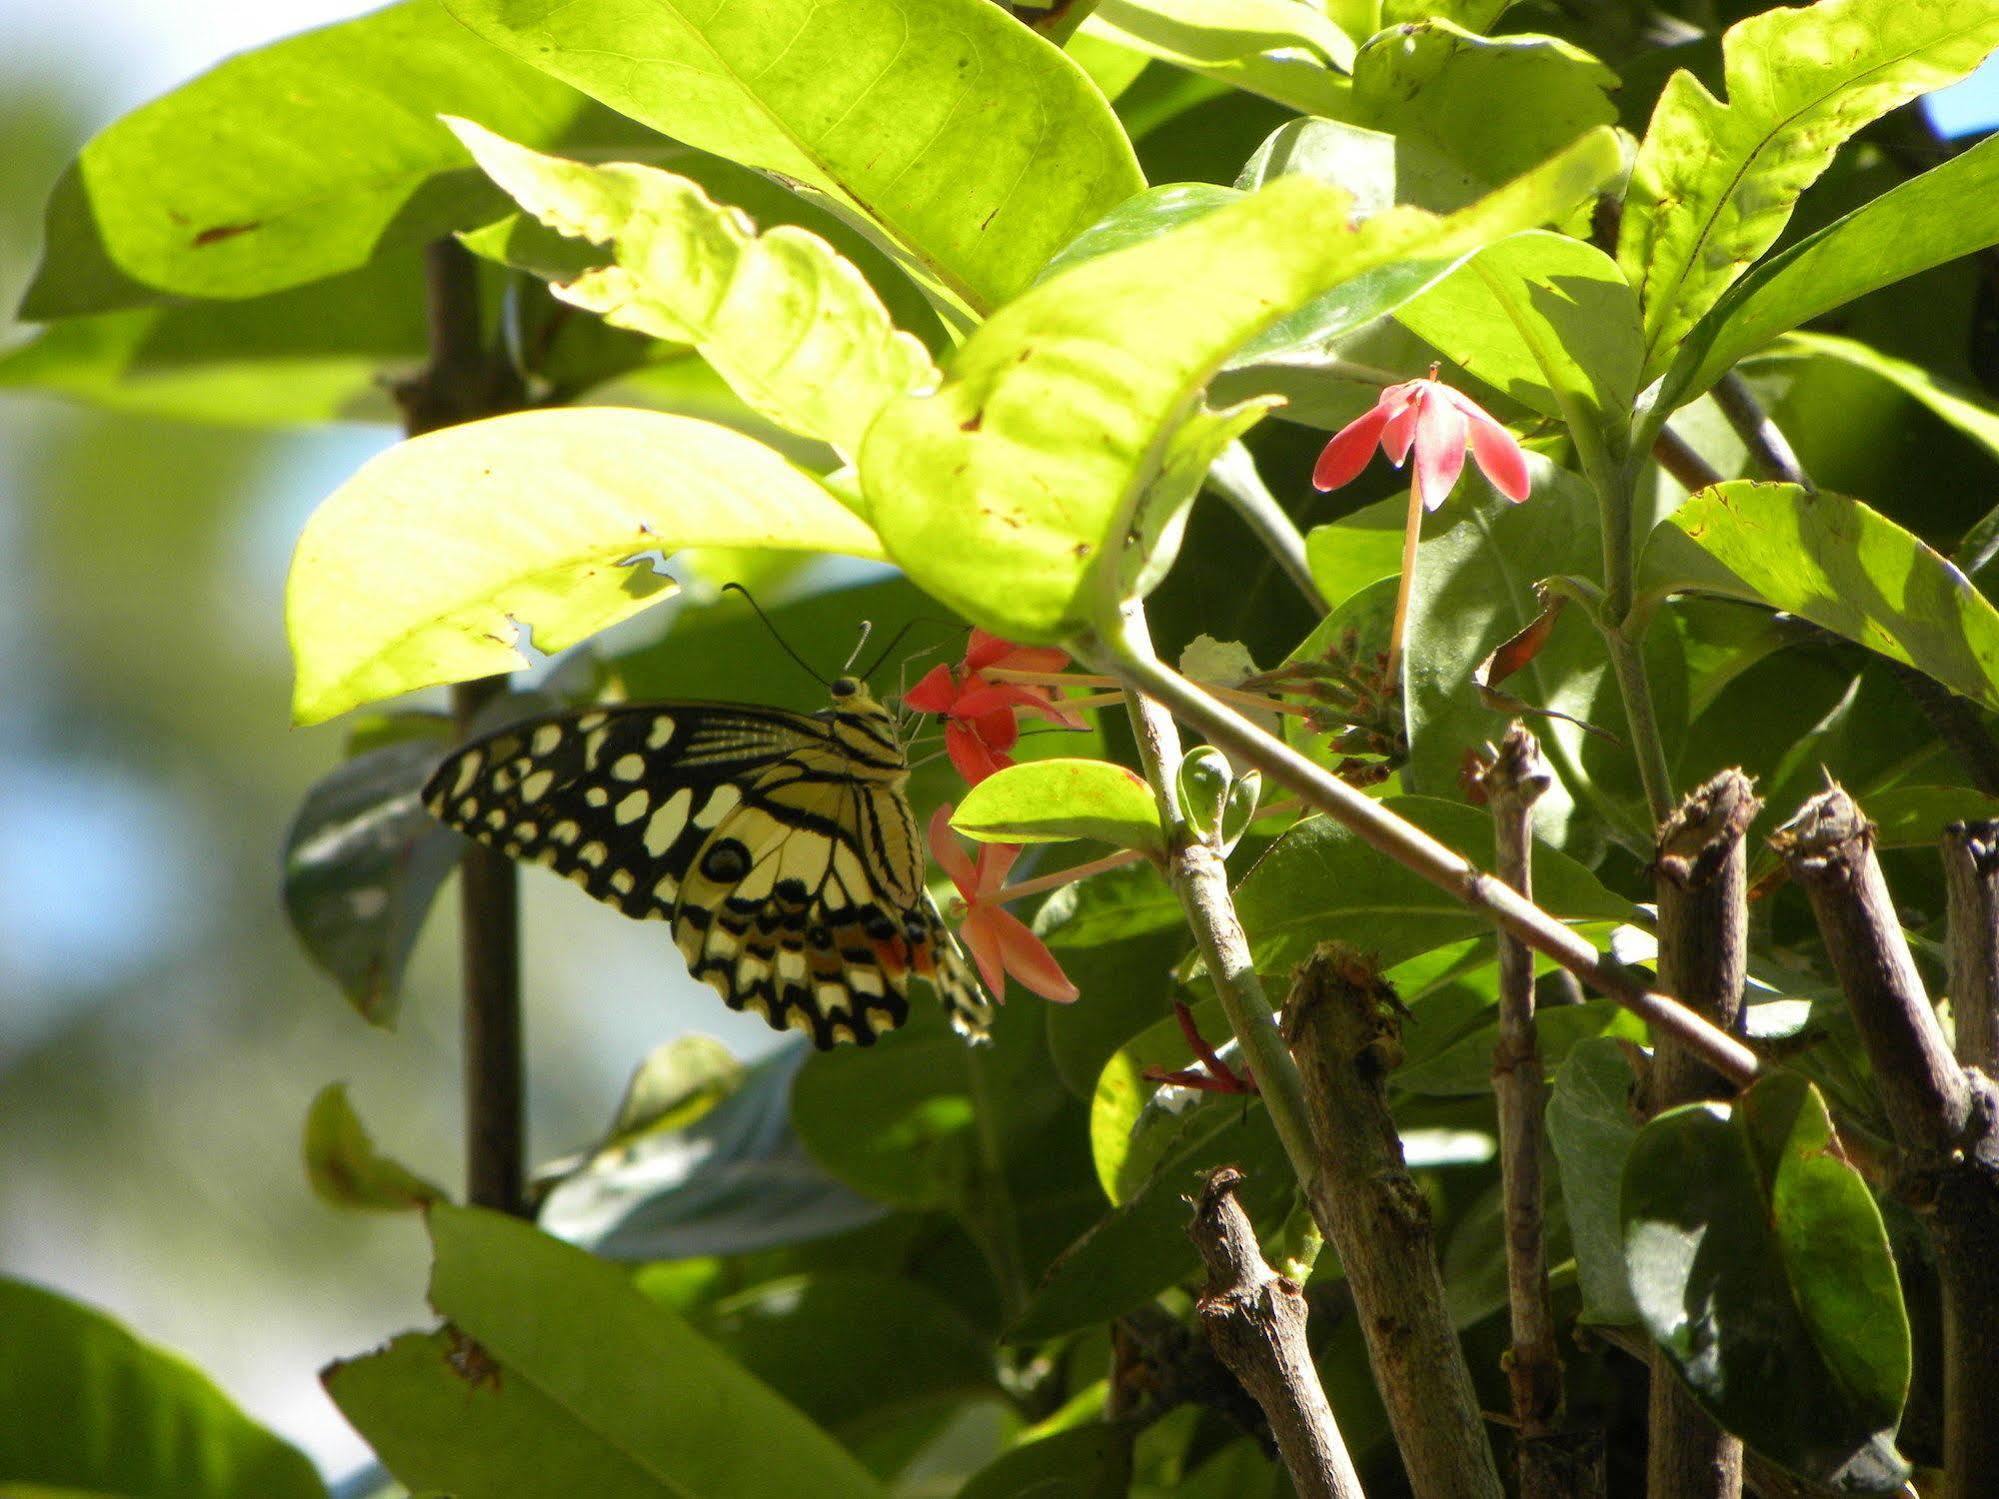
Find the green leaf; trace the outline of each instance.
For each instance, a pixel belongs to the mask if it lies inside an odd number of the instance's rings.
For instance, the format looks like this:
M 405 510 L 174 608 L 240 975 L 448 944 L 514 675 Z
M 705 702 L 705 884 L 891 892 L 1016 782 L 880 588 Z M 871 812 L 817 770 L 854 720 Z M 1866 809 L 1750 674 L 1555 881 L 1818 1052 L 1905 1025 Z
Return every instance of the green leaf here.
M 298 723 L 316 723 L 363 703 L 419 687 L 514 670 L 526 664 L 515 637 L 529 630 L 538 649 L 555 652 L 660 600 L 672 581 L 633 560 L 690 546 L 747 546 L 879 556 L 874 535 L 812 478 L 748 437 L 693 419 L 611 408 L 520 413 L 446 429 L 401 444 L 368 463 L 316 510 L 296 548 L 287 593 L 287 621 L 296 669 L 293 712 Z
M 1639 569 L 1648 594 L 1688 589 L 1758 602 L 1789 612 L 1925 673 L 1987 708 L 1999 708 L 1999 611 L 1948 561 L 1900 526 L 1857 500 L 1823 491 L 1812 495 L 1793 485 L 1733 481 L 1699 492 L 1656 528 Z
M 1052 256 L 1037 278 L 1037 283 L 1084 262 L 1151 241 L 1167 231 L 1192 222 L 1241 200 L 1243 192 L 1199 181 L 1152 186 L 1121 203 Z
M 1144 1075 L 1151 1069 L 1177 1070 L 1196 1063 L 1176 1016 L 1161 1015 L 1115 1050 L 1103 1065 L 1090 1099 L 1090 1135 L 1092 1159 L 1098 1181 L 1110 1203 L 1122 1205 L 1142 1191 L 1163 1159 L 1207 1137 L 1231 1110 L 1240 1111 L 1243 1099 L 1156 1083 Z M 1191 1007 L 1192 1020 L 1203 1037 L 1212 1037 L 1217 1050 L 1233 1067 L 1237 1053 L 1218 1000 L 1207 1000 Z
M 1963 786 L 1919 786 L 1901 785 L 1866 793 L 1864 803 L 1876 848 L 1932 847 L 1940 842 L 1945 829 L 1952 823 L 1999 819 L 1999 799 Z
M 1872 291 L 1999 242 L 1999 138 L 1988 138 L 1927 172 L 1891 187 L 1753 270 L 1696 323 L 1677 350 L 1661 394 L 1660 411 L 1668 411 L 1698 397 L 1735 364 L 1784 333 Z M 1822 346 L 1848 341 L 1813 338 Z M 1901 364 L 1876 354 L 1887 365 Z
M 1090 838 L 1151 855 L 1162 853 L 1164 846 L 1157 801 L 1142 779 L 1127 768 L 1099 760 L 1057 758 L 1030 762 L 1002 769 L 970 789 L 950 820 L 953 829 L 982 842 L 1031 843 Z
M 1626 1276 L 1618 1194 L 1627 1156 L 1640 1128 L 1632 1097 L 1636 1082 L 1625 1046 L 1612 1037 L 1583 1040 L 1568 1055 L 1554 1077 L 1545 1119 L 1557 1168 L 1576 1261 L 1582 1304 L 1578 1321 L 1602 1325 L 1634 1325 L 1640 1318 Z
M 1499 234 L 1561 216 L 1614 169 L 1615 146 L 1605 131 L 1448 220 L 1397 207 L 1349 229 L 1346 196 L 1301 178 L 1283 178 L 1251 196 L 1146 243 L 1073 268 L 1004 307 L 960 348 L 937 394 L 890 403 L 868 434 L 859 465 L 875 522 L 892 554 L 921 587 L 995 633 L 1032 643 L 1059 639 L 1108 618 L 1136 579 L 1169 563 L 1179 515 L 1200 478 L 1191 461 L 1230 425 L 1210 420 L 1193 440 L 1184 434 L 1205 386 L 1234 350 L 1293 307 L 1369 270 L 1406 258 L 1451 258 Z M 977 494 L 978 506 L 940 504 L 940 493 Z M 1126 550 L 1133 531 L 1170 544 Z
M 537 1220 L 545 1231 L 609 1258 L 629 1261 L 668 1260 L 740 1254 L 818 1239 L 877 1221 L 882 1209 L 829 1176 L 808 1157 L 791 1123 L 791 1086 L 809 1051 L 802 1044 L 782 1047 L 746 1071 L 718 1042 L 693 1034 L 659 1048 L 634 1077 L 611 1133 L 584 1159 L 559 1162 L 547 1170 L 559 1177 L 541 1202 Z
M 1618 86 L 1617 75 L 1588 53 L 1555 37 L 1527 34 L 1485 38 L 1438 17 L 1383 29 L 1362 47 L 1354 64 L 1351 120 L 1405 140 L 1419 141 L 1463 168 L 1483 191 L 1522 174 L 1590 130 L 1615 123 L 1618 114 L 1608 95 Z
M 1775 8 L 1739 22 L 1724 35 L 1725 105 L 1685 71 L 1674 73 L 1660 97 L 1631 172 L 1618 248 L 1618 261 L 1639 293 L 1645 328 L 1648 377 L 1671 363 L 1683 338 L 1730 286 L 1782 234 L 1799 194 L 1827 168 L 1838 148 L 1858 129 L 1903 103 L 1954 81 L 1976 67 L 1999 42 L 1999 12 L 1983 0 L 1826 0 L 1802 9 Z M 1902 216 L 1890 212 L 1883 224 L 1891 234 Z
M 1213 1125 L 1160 1162 L 1147 1184 L 1057 1257 L 1006 1334 L 1010 1342 L 1033 1342 L 1085 1328 L 1126 1313 L 1198 1272 L 1199 1258 L 1185 1232 L 1189 1214 L 1186 1196 L 1196 1190 L 1207 1169 L 1233 1163 L 1246 1171 L 1242 1202 L 1261 1232 L 1274 1232 L 1296 1197 L 1293 1174 L 1265 1110 L 1258 1101 L 1238 1097 L 1203 1113 Z
M 459 859 L 465 843 L 424 811 L 418 794 L 444 752 L 444 725 L 438 723 L 427 736 L 385 745 L 344 762 L 310 789 L 285 837 L 282 892 L 291 926 L 315 963 L 337 981 L 350 1003 L 372 1024 L 392 1025 L 400 1004 L 401 978 L 436 892 Z
M 555 284 L 556 295 L 623 328 L 694 348 L 750 407 L 792 431 L 852 453 L 875 412 L 891 397 L 934 384 L 938 374 L 921 342 L 897 329 L 861 272 L 815 233 L 780 224 L 761 233 L 739 210 L 715 203 L 695 181 L 630 163 L 594 167 L 526 150 L 466 121 L 447 121 L 489 176 L 546 225 L 564 234 L 611 247 L 616 262 Z
M 57 185 L 48 208 L 45 258 L 21 305 L 23 318 L 47 320 L 189 296 L 237 299 L 280 290 L 355 269 L 383 255 L 495 217 L 505 201 L 480 178 L 437 117 L 441 113 L 473 114 L 512 138 L 540 144 L 591 144 L 629 138 L 631 132 L 570 89 L 469 38 L 437 0 L 407 0 L 358 19 L 295 36 L 239 56 L 122 118 L 93 139 Z
M 1491 1092 L 1494 1049 L 1498 1039 L 1497 1019 L 1468 1032 L 1433 1056 L 1391 1074 L 1391 1085 L 1402 1093 L 1435 1096 L 1475 1096 Z M 1644 1024 L 1612 1000 L 1589 1000 L 1584 1003 L 1542 1007 L 1536 1012 L 1537 1044 L 1544 1071 L 1552 1075 L 1576 1047 L 1599 1038 L 1622 1038 L 1642 1043 L 1648 1035 Z
M 1796 1074 L 1778 1073 L 1758 1082 L 1733 1106 L 1698 1104 L 1665 1112 L 1639 1132 L 1623 1171 L 1622 1206 L 1625 1253 L 1633 1295 L 1646 1327 L 1697 1399 L 1721 1424 L 1766 1456 L 1807 1479 L 1862 1493 L 1894 1493 L 1910 1474 L 1893 1443 L 1910 1377 L 1909 1326 L 1882 1218 L 1865 1183 L 1845 1158 L 1816 1087 Z
M 179 1359 L 142 1342 L 107 1317 L 45 1289 L 0 1278 L 0 1390 L 6 1391 L 6 1419 L 0 1422 L 0 1491 L 14 1493 L 17 1485 L 117 1495 L 125 1499 L 325 1499 L 326 1490 L 305 1456 L 243 1415 L 207 1377 Z
M 345 1083 L 332 1083 L 321 1089 L 310 1106 L 305 1125 L 303 1149 L 308 1178 L 316 1195 L 333 1206 L 374 1211 L 402 1211 L 449 1199 L 446 1191 L 380 1153 L 347 1098 Z
M 1339 120 L 1305 118 L 1289 120 L 1266 138 L 1244 166 L 1235 183 L 1236 189 L 1249 192 L 1282 175 L 1301 174 L 1343 189 L 1353 196 L 1355 214 L 1364 216 L 1400 202 L 1442 214 L 1476 199 L 1484 187 L 1469 171 L 1419 136 L 1402 137 Z
M 1129 1492 L 1132 1474 L 1132 1445 L 1138 1429 L 1134 1423 L 1098 1421 L 1072 1428 L 1007 1450 L 973 1475 L 957 1493 L 956 1499 L 1113 1499 Z
M 439 1206 L 428 1215 L 436 1256 L 429 1298 L 454 1327 L 432 1339 L 408 1334 L 384 1351 L 331 1367 L 324 1376 L 331 1396 L 401 1481 L 411 1487 L 447 1490 L 463 1499 L 566 1494 L 673 1496 L 677 1499 L 739 1499 L 788 1491 L 879 1499 L 880 1485 L 831 1437 L 671 1312 L 634 1289 L 620 1269 L 500 1214 Z M 718 1441 L 719 1434 L 749 1432 L 756 1440 Z
M 1353 43 L 1345 34 L 1303 5 L 1262 0 L 1102 0 L 1079 34 L 1128 48 L 1226 86 L 1255 93 L 1307 114 L 1342 115 L 1348 108 Z
M 1447 20 L 1468 31 L 1487 32 L 1515 2 L 1515 0 L 1383 0 L 1381 7 L 1381 23 L 1384 28 L 1435 18 Z
M 1335 611 L 1374 582 L 1398 576 L 1403 538 L 1399 516 L 1407 507 L 1393 501 L 1385 508 L 1374 505 L 1341 520 L 1312 528 L 1306 535 L 1308 565 L 1324 597 Z
M 1153 864 L 1141 863 L 1106 872 L 1054 891 L 1035 913 L 1032 928 L 1051 948 L 1072 951 L 1180 927 L 1185 918 L 1178 898 Z
M 1326 940 L 1343 940 L 1376 955 L 1385 967 L 1490 929 L 1484 917 L 1418 876 L 1386 860 L 1330 818 L 1312 818 L 1289 830 L 1259 859 L 1237 887 L 1237 907 L 1262 973 L 1283 973 Z M 1544 846 L 1535 853 L 1535 899 L 1542 908 L 1565 920 L 1631 919 L 1631 903 L 1607 890 L 1585 866 Z M 1492 868 L 1492 820 L 1482 809 L 1425 797 L 1390 797 L 1383 803 L 1485 869 Z
M 1561 418 L 1574 430 L 1587 424 L 1603 435 L 1613 454 L 1621 453 L 1643 354 L 1635 298 L 1614 262 L 1586 242 L 1542 231 L 1528 231 L 1487 246 L 1444 279 L 1396 311 L 1397 318 L 1451 360 L 1529 409 Z
M 1999 459 L 1999 408 L 1974 390 L 1853 339 L 1828 334 L 1793 332 L 1755 362 L 1759 371 L 1773 363 L 1816 358 L 1836 360 L 1876 376 L 1914 399 L 1938 418 L 1985 449 L 1995 459 Z M 1975 527 L 1960 548 L 1960 555 L 1973 556 L 1980 549 L 1971 540 Z M 1967 560 L 1967 570 L 1977 570 Z
M 880 225 L 919 265 L 975 313 L 1019 292 L 1058 248 L 1144 183 L 1128 142 L 1108 104 L 1073 62 L 987 0 L 851 0 L 833 12 L 811 0 L 778 0 L 747 10 L 670 0 L 635 8 L 621 0 L 448 0 L 454 14 L 481 36 L 665 134 L 734 161 L 800 181 Z

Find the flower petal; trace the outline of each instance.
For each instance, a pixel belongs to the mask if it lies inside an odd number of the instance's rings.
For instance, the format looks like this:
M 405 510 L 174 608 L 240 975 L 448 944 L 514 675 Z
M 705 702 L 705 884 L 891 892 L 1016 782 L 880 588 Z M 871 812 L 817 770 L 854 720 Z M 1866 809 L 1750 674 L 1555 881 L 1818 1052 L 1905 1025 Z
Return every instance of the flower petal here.
M 1004 843 L 981 843 L 977 859 L 975 890 L 972 898 L 975 903 L 995 904 L 1002 897 L 1002 888 L 1007 877 L 1023 850 L 1024 845 Z
M 903 695 L 903 703 L 924 713 L 943 714 L 950 712 L 960 690 L 948 665 L 938 664 Z
M 1392 414 L 1383 429 L 1381 443 L 1383 451 L 1397 467 L 1402 467 L 1415 436 L 1422 409 L 1421 392 L 1414 396 Z
M 970 900 L 976 887 L 976 870 L 949 825 L 954 805 L 947 803 L 939 806 L 932 814 L 927 829 L 929 847 L 934 860 L 953 882 L 961 898 Z
M 1009 641 L 973 626 L 962 665 L 965 673 L 975 673 L 994 665 L 1021 648 Z
M 1032 992 L 1053 1002 L 1068 1003 L 1077 999 L 1080 992 L 1063 971 L 1051 952 L 1020 919 L 1001 909 L 990 908 L 981 913 L 987 920 L 1005 970 Z
M 994 927 L 994 919 L 1007 914 L 994 907 L 982 906 L 971 911 L 959 927 L 959 935 L 978 969 L 986 987 L 996 1000 L 1003 1001 L 1006 987 L 1006 971 L 1000 936 Z
M 976 785 L 991 775 L 1013 763 L 1003 750 L 994 750 L 975 726 L 953 718 L 947 720 L 944 735 L 946 751 L 954 767 L 969 785 Z
M 1390 413 L 1378 402 L 1375 407 L 1344 427 L 1329 440 L 1315 464 L 1312 479 L 1315 489 L 1323 492 L 1338 488 L 1352 481 L 1366 468 Z
M 990 682 L 981 676 L 972 676 L 951 707 L 952 717 L 974 719 L 996 714 L 1010 714 L 1016 709 L 1039 711 L 1047 707 L 1047 699 L 1036 689 L 1022 684 Z
M 1499 492 L 1516 504 L 1529 498 L 1531 483 L 1523 452 L 1518 442 L 1502 424 L 1474 403 L 1461 398 L 1456 404 L 1467 420 L 1472 453 L 1480 469 Z
M 1441 505 L 1457 481 L 1463 468 L 1467 438 L 1466 417 L 1448 398 L 1434 392 L 1426 392 L 1416 424 L 1415 441 L 1416 458 L 1415 481 L 1424 509 L 1433 511 Z

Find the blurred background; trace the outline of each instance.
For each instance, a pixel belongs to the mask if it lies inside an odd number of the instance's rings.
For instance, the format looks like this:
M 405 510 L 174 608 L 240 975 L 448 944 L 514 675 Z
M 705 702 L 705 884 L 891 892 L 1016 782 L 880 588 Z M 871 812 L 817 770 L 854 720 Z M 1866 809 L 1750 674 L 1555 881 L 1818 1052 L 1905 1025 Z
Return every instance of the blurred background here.
M 277 861 L 285 828 L 305 789 L 340 756 L 339 726 L 291 731 L 281 601 L 289 549 L 314 504 L 395 435 L 386 425 L 284 430 L 199 426 L 75 406 L 29 391 L 0 393 L 0 964 L 0 1269 L 73 1293 L 192 1360 L 334 1474 L 360 1459 L 363 1450 L 317 1387 L 317 1367 L 423 1320 L 421 1228 L 413 1218 L 343 1215 L 312 1198 L 299 1162 L 299 1123 L 314 1092 L 339 1077 L 386 1149 L 447 1185 L 459 1177 L 453 923 L 435 920 L 415 958 L 399 1029 L 371 1030 L 299 953 L 279 909 Z M 23 336 L 9 315 L 38 255 L 41 205 L 59 170 L 96 129 L 234 51 L 370 8 L 347 0 L 0 1 L 0 348 Z M 626 922 L 546 876 L 526 877 L 532 1151 L 537 1160 L 574 1148 L 603 1128 L 634 1059 L 692 1024 L 751 1056 L 775 1039 L 757 1022 L 727 1015 L 687 979 L 661 928 Z M 1930 101 L 1939 128 L 1952 135 L 1990 127 L 1999 114 L 1999 68 Z

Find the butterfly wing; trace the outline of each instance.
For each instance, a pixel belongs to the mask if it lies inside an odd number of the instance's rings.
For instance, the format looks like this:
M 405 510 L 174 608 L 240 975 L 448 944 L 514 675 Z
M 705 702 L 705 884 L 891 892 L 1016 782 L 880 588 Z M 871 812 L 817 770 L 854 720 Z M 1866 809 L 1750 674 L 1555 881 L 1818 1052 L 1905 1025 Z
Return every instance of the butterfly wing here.
M 688 966 L 734 1008 L 755 1010 L 776 1027 L 805 1030 L 822 1049 L 845 1039 L 867 1044 L 906 1018 L 908 973 L 930 977 L 960 1030 L 980 1034 L 991 1008 L 921 884 L 922 864 L 901 779 L 900 746 L 866 712 L 815 717 L 744 705 L 672 702 L 551 716 L 522 723 L 466 746 L 443 763 L 425 790 L 424 803 L 440 820 L 516 859 L 547 865 L 630 917 L 670 920 Z

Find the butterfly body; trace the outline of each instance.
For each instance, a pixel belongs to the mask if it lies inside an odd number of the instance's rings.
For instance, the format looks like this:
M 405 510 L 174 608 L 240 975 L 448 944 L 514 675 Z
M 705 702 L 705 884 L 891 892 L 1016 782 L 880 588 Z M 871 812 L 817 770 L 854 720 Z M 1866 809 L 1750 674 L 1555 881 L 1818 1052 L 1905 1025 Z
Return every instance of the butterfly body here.
M 929 979 L 961 1033 L 980 1036 L 992 1008 L 925 889 L 923 857 L 906 791 L 909 766 L 892 717 L 855 678 L 841 678 L 829 707 L 811 715 L 731 702 L 668 702 L 600 708 L 527 720 L 464 746 L 441 764 L 424 791 L 425 806 L 444 823 L 518 860 L 547 865 L 633 918 L 669 920 L 686 965 L 733 1008 L 760 1013 L 773 1027 L 801 1029 L 822 1049 L 848 1040 L 865 1045 L 906 1019 L 909 975 Z

